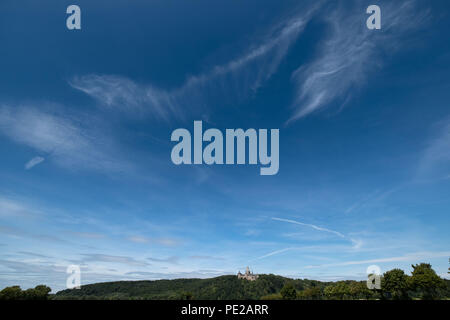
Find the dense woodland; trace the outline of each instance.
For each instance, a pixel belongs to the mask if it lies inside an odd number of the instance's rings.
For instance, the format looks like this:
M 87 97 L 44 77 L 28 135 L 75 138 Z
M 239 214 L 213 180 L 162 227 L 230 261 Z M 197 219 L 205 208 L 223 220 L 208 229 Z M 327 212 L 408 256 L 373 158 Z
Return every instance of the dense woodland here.
M 407 275 L 403 270 L 394 269 L 384 273 L 381 279 L 381 290 L 369 290 L 365 281 L 351 281 L 325 282 L 302 279 L 291 279 L 275 275 L 260 275 L 256 281 L 250 281 L 232 276 L 223 276 L 207 279 L 186 279 L 143 281 L 124 281 L 100 283 L 85 285 L 78 289 L 69 289 L 60 291 L 55 294 L 49 294 L 51 288 L 41 285 L 33 289 L 21 290 L 19 286 L 8 287 L 0 291 L 0 300 L 6 300 L 53 299 L 57 300 L 74 299 L 131 299 L 135 300 L 150 299 L 187 299 L 228 300 L 255 299 L 316 300 L 389 299 L 395 300 L 420 299 L 450 299 L 450 280 L 443 279 L 438 276 L 429 264 L 412 265 L 411 275 Z

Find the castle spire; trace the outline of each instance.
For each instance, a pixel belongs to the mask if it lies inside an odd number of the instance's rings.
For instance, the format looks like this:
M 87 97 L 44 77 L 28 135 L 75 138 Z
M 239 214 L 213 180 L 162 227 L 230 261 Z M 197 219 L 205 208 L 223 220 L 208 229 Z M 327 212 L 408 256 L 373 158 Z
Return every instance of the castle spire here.
M 258 277 L 258 275 L 253 274 L 250 270 L 249 266 L 247 266 L 245 270 L 245 274 L 240 273 L 240 270 L 237 275 L 239 279 L 245 279 L 251 281 L 253 281 L 257 279 Z

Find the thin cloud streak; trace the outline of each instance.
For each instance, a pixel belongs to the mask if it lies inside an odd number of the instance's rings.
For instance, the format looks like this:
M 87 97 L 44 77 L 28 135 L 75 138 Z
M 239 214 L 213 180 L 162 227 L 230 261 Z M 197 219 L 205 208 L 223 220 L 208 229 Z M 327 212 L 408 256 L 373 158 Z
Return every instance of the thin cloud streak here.
M 79 261 L 74 261 L 84 263 L 89 262 L 97 262 L 114 263 L 123 264 L 131 266 L 141 266 L 143 267 L 151 265 L 144 261 L 139 261 L 133 258 L 134 257 L 121 256 L 101 254 L 82 254 L 83 258 Z
M 334 234 L 342 238 L 346 238 L 345 237 L 342 233 L 336 231 L 321 227 L 311 224 L 303 223 L 298 221 L 280 218 L 274 217 L 273 217 L 270 219 L 277 221 L 285 222 L 289 223 L 294 224 L 311 227 L 312 228 L 316 230 L 330 233 Z
M 420 159 L 416 175 L 419 180 L 428 177 L 443 179 L 449 179 L 448 173 L 450 169 L 450 119 L 447 119 L 443 122 L 439 123 L 437 133 L 431 138 Z
M 40 213 L 39 211 L 26 206 L 18 201 L 3 197 L 0 197 L 0 217 L 26 217 L 30 218 L 30 217 L 39 215 Z
M 152 262 L 161 263 L 167 263 L 171 264 L 178 265 L 179 259 L 179 257 L 175 256 L 170 256 L 172 257 L 164 258 L 159 258 L 149 257 L 146 259 Z
M 281 254 L 281 253 L 295 249 L 296 248 L 286 248 L 278 250 L 277 250 L 264 255 L 256 258 L 250 261 L 257 260 L 258 260 L 266 258 L 274 255 Z
M 25 169 L 28 170 L 29 170 L 37 165 L 41 163 L 45 160 L 45 158 L 38 156 L 37 156 L 29 160 L 25 165 Z
M 140 236 L 129 236 L 126 240 L 136 243 L 144 244 L 151 243 L 155 243 L 161 245 L 170 247 L 172 246 L 176 246 L 181 244 L 181 241 L 177 239 L 173 238 L 164 237 L 162 238 L 152 238 Z
M 307 266 L 304 268 L 316 268 L 329 267 L 344 266 L 365 264 L 380 263 L 388 262 L 411 261 L 416 261 L 435 258 L 446 257 L 450 256 L 450 250 L 445 252 L 419 252 L 408 254 L 401 256 L 384 258 L 364 260 L 354 261 L 349 261 L 337 263 Z

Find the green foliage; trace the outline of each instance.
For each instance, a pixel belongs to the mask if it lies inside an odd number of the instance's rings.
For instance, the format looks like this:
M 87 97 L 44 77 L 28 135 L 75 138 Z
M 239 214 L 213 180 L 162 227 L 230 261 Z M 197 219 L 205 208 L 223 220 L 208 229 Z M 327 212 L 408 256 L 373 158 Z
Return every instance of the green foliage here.
M 20 287 L 21 286 L 10 286 L 12 287 L 7 287 L 0 291 L 0 300 L 19 300 L 23 297 L 23 293 Z
M 350 281 L 340 281 L 328 286 L 324 289 L 324 293 L 327 297 L 328 299 L 339 300 L 348 299 L 351 297 L 350 292 L 350 284 L 349 286 Z
M 413 271 L 412 270 L 411 285 L 412 289 L 416 290 L 421 292 L 421 298 L 426 300 L 437 299 L 441 297 L 441 293 L 446 287 L 444 280 L 439 277 L 432 268 L 430 264 L 424 263 L 416 265 L 412 265 Z
M 367 286 L 367 282 L 365 281 L 358 282 L 354 281 L 349 286 L 349 290 L 350 296 L 354 299 L 371 299 L 376 297 L 376 293 L 368 288 Z
M 190 300 L 194 299 L 209 300 L 241 300 L 246 299 L 255 300 L 259 299 L 268 300 L 298 299 L 305 300 L 331 299 L 335 300 L 352 299 L 448 299 L 450 295 L 450 281 L 441 279 L 431 267 L 431 265 L 422 263 L 413 267 L 412 277 L 408 276 L 401 269 L 394 269 L 386 272 L 381 280 L 382 290 L 369 290 L 365 281 L 349 281 L 325 282 L 303 279 L 290 279 L 272 274 L 266 275 L 260 275 L 256 281 L 250 281 L 232 276 L 224 276 L 207 279 L 186 279 L 143 281 L 126 281 L 99 283 L 81 286 L 81 289 L 71 289 L 63 290 L 50 297 L 54 299 L 67 299 L 138 300 Z M 22 291 L 19 286 L 8 287 L 0 291 L 0 300 L 36 300 L 49 299 L 50 288 L 40 284 L 34 288 Z
M 190 292 L 182 292 L 180 296 L 180 300 L 192 300 L 194 299 L 194 295 Z
M 221 300 L 228 299 L 237 300 L 250 299 L 254 300 L 280 292 L 284 285 L 289 279 L 280 276 L 272 275 L 261 275 L 256 281 L 250 281 L 243 279 L 239 279 L 235 276 L 223 276 L 207 279 L 182 279 L 147 281 L 127 281 L 100 283 L 82 286 L 81 289 L 69 289 L 58 292 L 53 299 L 149 299 L 153 300 L 170 299 L 192 299 Z M 302 288 L 301 280 L 294 280 L 294 284 L 296 288 Z
M 383 292 L 389 294 L 393 299 L 398 300 L 404 300 L 409 299 L 408 292 L 410 285 L 410 281 L 409 277 L 405 274 L 403 270 L 399 269 L 392 269 L 392 270 L 385 272 L 381 280 L 381 288 Z
M 260 275 L 256 281 L 250 281 L 243 279 L 239 279 L 235 276 L 223 276 L 207 279 L 182 279 L 147 281 L 125 281 L 101 283 L 86 285 L 82 286 L 81 289 L 71 289 L 63 290 L 54 295 L 53 299 L 119 299 L 123 300 L 134 299 L 147 299 L 151 300 L 172 299 L 181 300 L 179 299 L 223 300 L 227 299 L 234 300 L 238 300 L 249 299 L 253 300 L 262 299 L 283 299 L 280 292 L 287 282 L 293 287 L 295 291 L 300 291 L 306 288 L 316 287 L 322 290 L 326 283 L 313 280 L 301 279 L 290 279 L 283 277 L 270 274 L 268 275 Z M 289 297 L 296 299 L 296 292 Z
M 280 292 L 281 296 L 284 300 L 295 300 L 297 297 L 297 292 L 293 284 L 291 283 L 286 283 L 283 287 Z
M 318 287 L 310 287 L 312 288 L 307 288 L 297 293 L 297 299 L 304 300 L 320 300 L 322 297 L 322 290 Z
M 44 285 L 39 285 L 32 289 L 28 289 L 24 291 L 18 286 L 13 286 L 4 288 L 0 293 L 0 300 L 46 300 L 48 299 L 51 288 Z
M 261 297 L 261 300 L 283 300 L 282 296 L 281 295 L 281 294 L 276 293 L 278 294 L 274 294 L 266 295 Z

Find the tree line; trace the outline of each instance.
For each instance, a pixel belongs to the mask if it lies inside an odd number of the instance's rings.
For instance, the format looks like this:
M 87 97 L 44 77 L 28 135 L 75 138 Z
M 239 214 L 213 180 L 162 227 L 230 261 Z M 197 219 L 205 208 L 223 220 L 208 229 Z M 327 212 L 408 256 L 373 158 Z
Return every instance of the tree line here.
M 275 299 L 292 300 L 296 299 L 309 300 L 327 299 L 334 300 L 375 299 L 404 300 L 417 299 L 430 300 L 450 298 L 450 281 L 440 278 L 428 263 L 421 263 L 412 266 L 411 276 L 407 275 L 402 269 L 393 269 L 384 273 L 381 278 L 381 287 L 378 289 L 369 289 L 366 281 L 339 281 L 328 285 L 322 288 L 314 286 L 299 291 L 295 287 L 295 283 L 291 282 L 285 284 L 279 293 L 262 297 L 262 299 Z
M 21 290 L 20 286 L 13 286 L 7 287 L 0 291 L 0 300 L 47 300 L 49 297 L 49 293 L 51 292 L 51 288 L 45 285 L 39 285 L 34 288 L 30 288 L 25 290 Z
M 122 281 L 99 283 L 84 285 L 79 289 L 68 289 L 60 291 L 55 294 L 50 294 L 51 290 L 48 286 L 42 285 L 37 286 L 33 289 L 22 290 L 19 286 L 8 287 L 0 291 L 0 300 L 88 299 L 115 300 L 189 300 L 193 299 L 210 300 L 242 300 L 246 299 L 255 300 L 261 299 L 310 300 L 356 300 L 379 299 L 405 300 L 410 299 L 450 299 L 450 281 L 440 278 L 429 263 L 412 264 L 412 271 L 410 276 L 400 269 L 395 269 L 385 272 L 381 277 L 381 289 L 373 290 L 368 289 L 366 281 L 354 281 L 350 280 L 334 282 L 326 282 L 304 279 L 291 279 L 271 274 L 263 274 L 255 281 L 250 281 L 231 275 L 205 279 L 184 279 L 144 281 Z

